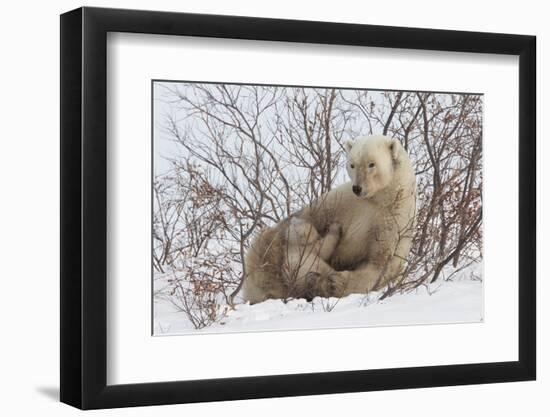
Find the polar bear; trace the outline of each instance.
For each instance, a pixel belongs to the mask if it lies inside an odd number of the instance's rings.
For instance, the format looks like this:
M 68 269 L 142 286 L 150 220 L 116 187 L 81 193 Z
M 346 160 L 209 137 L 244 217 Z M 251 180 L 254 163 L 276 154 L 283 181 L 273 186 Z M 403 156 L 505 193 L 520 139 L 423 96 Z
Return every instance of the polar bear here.
M 311 286 L 312 295 L 341 297 L 354 293 L 366 293 L 399 279 L 403 267 L 411 247 L 416 207 L 416 181 L 411 162 L 405 150 L 397 139 L 380 135 L 361 137 L 352 142 L 348 141 L 343 145 L 347 155 L 346 168 L 351 181 L 331 190 L 309 206 L 295 213 L 294 217 L 301 219 L 314 226 L 319 233 L 324 234 L 333 223 L 341 225 L 341 235 L 328 263 L 333 270 L 319 276 Z M 282 269 L 284 253 L 287 249 L 284 237 L 291 222 L 286 219 L 273 228 L 265 229 L 253 243 L 245 260 L 245 278 L 243 284 L 243 298 L 250 301 L 271 298 L 284 298 L 281 294 L 288 293 Z
M 337 222 L 342 225 L 342 235 L 329 263 L 337 272 L 330 276 L 322 295 L 339 297 L 355 293 L 366 293 L 398 279 L 410 250 L 412 241 L 416 208 L 416 179 L 409 157 L 399 140 L 382 135 L 361 137 L 352 142 L 348 141 L 343 145 L 347 155 L 346 168 L 351 181 L 332 190 L 312 205 L 296 215 L 311 222 L 318 230 L 323 230 L 330 222 Z
M 330 259 L 340 239 L 341 226 L 337 223 L 333 223 L 329 226 L 328 233 L 322 238 L 313 225 L 303 219 L 296 217 L 292 217 L 287 230 L 286 253 L 283 254 L 283 276 L 291 294 L 300 294 L 307 298 L 311 298 L 311 292 L 316 292 L 315 287 L 317 280 L 326 280 L 334 271 L 327 263 Z
M 252 304 L 257 303 L 269 298 L 303 298 L 310 299 L 319 294 L 318 284 L 325 283 L 331 273 L 335 272 L 327 263 L 340 239 L 341 227 L 338 223 L 331 223 L 326 234 L 323 238 L 312 224 L 301 218 L 292 217 L 282 222 L 274 228 L 266 228 L 258 236 L 246 255 L 245 262 L 246 275 L 242 288 L 244 299 Z

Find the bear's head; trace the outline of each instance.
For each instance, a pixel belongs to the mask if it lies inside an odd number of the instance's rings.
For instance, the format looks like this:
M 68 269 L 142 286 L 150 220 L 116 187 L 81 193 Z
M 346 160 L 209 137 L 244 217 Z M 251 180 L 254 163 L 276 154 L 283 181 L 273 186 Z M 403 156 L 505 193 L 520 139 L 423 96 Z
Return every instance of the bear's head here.
M 353 141 L 348 141 L 344 143 L 344 147 L 347 154 L 347 171 L 352 183 L 352 190 L 354 194 L 361 198 L 372 198 L 379 192 L 389 186 L 393 180 L 395 168 L 399 163 L 404 154 L 404 150 L 398 140 L 384 136 L 379 135 L 377 136 L 370 136 L 360 137 Z

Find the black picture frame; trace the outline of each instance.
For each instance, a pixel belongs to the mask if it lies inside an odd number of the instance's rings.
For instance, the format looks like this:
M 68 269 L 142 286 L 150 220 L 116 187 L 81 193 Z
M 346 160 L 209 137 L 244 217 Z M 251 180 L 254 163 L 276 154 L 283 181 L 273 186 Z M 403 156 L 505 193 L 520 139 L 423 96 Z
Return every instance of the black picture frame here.
M 228 16 L 95 8 L 84 7 L 61 15 L 61 307 L 61 401 L 82 409 L 89 409 L 290 396 L 534 380 L 536 376 L 536 221 L 536 38 L 532 36 L 334 23 Z M 519 361 L 403 368 L 263 376 L 121 385 L 107 385 L 107 180 L 106 41 L 108 32 L 120 32 L 328 44 L 514 55 L 519 57 L 519 296 Z

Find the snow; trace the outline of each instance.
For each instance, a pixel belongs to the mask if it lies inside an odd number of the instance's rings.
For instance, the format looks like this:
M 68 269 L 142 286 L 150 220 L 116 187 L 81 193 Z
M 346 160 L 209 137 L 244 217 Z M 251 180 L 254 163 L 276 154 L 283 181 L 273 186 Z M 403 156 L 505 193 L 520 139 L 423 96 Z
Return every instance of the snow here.
M 154 328 L 154 335 L 165 335 L 284 330 L 322 329 L 331 328 L 355 327 L 463 323 L 483 322 L 483 282 L 472 278 L 471 270 L 454 279 L 422 286 L 408 293 L 399 293 L 380 301 L 381 292 L 373 292 L 369 294 L 355 294 L 339 299 L 334 298 L 326 299 L 319 297 L 310 302 L 303 299 L 292 300 L 286 303 L 280 300 L 269 300 L 254 305 L 238 304 L 220 321 L 200 330 L 195 330 L 186 318 L 185 313 L 179 312 L 169 304 L 160 300 L 155 301 Z

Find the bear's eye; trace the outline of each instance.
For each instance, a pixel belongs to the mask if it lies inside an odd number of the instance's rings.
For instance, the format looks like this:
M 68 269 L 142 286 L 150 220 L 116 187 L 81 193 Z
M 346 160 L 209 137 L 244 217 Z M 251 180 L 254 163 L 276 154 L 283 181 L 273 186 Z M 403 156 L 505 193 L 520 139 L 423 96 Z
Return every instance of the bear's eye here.
M 375 167 L 375 163 L 373 162 L 372 162 L 368 164 L 368 168 L 374 168 Z
M 354 164 L 350 164 L 350 168 L 353 169 L 355 168 L 355 165 Z

